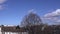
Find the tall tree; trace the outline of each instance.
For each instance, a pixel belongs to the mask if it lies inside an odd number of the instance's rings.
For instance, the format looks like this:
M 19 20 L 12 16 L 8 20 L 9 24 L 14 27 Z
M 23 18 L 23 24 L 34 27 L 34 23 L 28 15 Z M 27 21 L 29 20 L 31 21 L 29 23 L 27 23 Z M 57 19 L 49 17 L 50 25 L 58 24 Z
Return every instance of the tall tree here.
M 24 17 L 21 23 L 23 26 L 29 26 L 38 25 L 42 24 L 42 22 L 39 16 L 36 14 L 32 12 L 30 13 Z
M 23 18 L 22 22 L 21 22 L 21 25 L 26 28 L 27 31 L 29 32 L 29 34 L 37 34 L 37 33 L 40 34 L 41 27 L 40 26 L 42 24 L 42 22 L 40 18 L 38 15 L 32 12 L 30 13 Z M 39 25 L 39 26 L 38 25 Z

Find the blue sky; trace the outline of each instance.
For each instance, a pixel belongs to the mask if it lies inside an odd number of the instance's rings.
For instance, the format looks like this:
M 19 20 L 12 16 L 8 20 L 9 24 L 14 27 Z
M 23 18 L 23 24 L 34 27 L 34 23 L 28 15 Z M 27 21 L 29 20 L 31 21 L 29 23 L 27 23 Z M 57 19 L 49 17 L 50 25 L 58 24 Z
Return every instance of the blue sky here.
M 28 13 L 30 10 L 34 9 L 34 10 L 40 17 L 44 17 L 44 15 L 46 15 L 46 14 L 50 13 L 50 14 L 54 12 L 57 12 L 58 9 L 60 9 L 60 0 L 8 0 L 2 3 L 0 3 L 0 26 L 2 23 L 3 25 L 17 25 L 20 24 L 20 23 L 23 17 L 24 17 L 26 14 L 28 14 Z M 45 21 L 43 20 L 43 22 L 47 22 L 48 20 Z M 52 22 L 49 21 L 50 23 L 49 24 L 52 24 Z M 0 2 L 2 2 L 1 0 Z M 55 18 L 54 16 L 53 18 Z M 53 19 L 52 21 L 54 21 Z M 60 12 L 60 11 L 59 12 Z M 55 13 L 54 13 L 55 14 Z M 60 15 L 59 16 L 60 16 Z M 57 18 L 58 18 L 58 17 Z M 60 18 L 60 17 L 59 17 Z

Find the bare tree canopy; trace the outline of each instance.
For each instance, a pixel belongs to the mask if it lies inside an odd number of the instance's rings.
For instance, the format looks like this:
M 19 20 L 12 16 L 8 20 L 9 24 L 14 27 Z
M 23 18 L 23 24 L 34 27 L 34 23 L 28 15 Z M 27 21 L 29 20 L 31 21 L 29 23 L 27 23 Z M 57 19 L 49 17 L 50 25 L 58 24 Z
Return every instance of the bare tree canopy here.
M 39 16 L 36 14 L 32 12 L 29 13 L 29 14 L 25 16 L 21 23 L 22 26 L 27 26 L 38 25 L 42 24 L 42 22 Z

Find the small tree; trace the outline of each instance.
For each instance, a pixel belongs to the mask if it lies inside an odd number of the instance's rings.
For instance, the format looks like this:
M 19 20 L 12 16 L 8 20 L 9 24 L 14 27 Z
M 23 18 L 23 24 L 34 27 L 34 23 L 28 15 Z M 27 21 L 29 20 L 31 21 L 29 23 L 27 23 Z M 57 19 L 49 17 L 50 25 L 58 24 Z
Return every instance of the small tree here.
M 16 29 L 20 29 L 19 24 L 18 26 L 17 24 Z

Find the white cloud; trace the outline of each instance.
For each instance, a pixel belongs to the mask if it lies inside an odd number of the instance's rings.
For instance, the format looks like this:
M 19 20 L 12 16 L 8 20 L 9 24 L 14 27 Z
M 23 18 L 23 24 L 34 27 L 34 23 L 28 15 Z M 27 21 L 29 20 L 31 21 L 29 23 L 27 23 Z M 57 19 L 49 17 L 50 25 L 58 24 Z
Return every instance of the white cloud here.
M 37 12 L 33 9 L 32 9 L 27 12 L 30 13 L 32 12 L 35 13 Z
M 6 2 L 8 0 L 0 0 L 0 4 L 2 4 Z
M 52 17 L 59 16 L 60 14 L 60 9 L 58 9 L 50 13 L 44 15 L 44 17 Z
M 58 19 L 58 15 L 59 17 L 60 15 L 60 9 L 58 9 L 50 13 L 45 14 L 44 17 L 46 19 L 48 19 L 54 22 L 56 22 L 56 24 L 59 24 L 60 22 L 60 17 Z
M 1 10 L 5 9 L 5 5 L 3 4 L 8 0 L 0 0 L 0 10 Z

